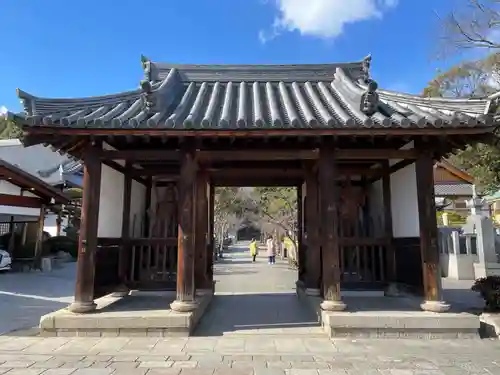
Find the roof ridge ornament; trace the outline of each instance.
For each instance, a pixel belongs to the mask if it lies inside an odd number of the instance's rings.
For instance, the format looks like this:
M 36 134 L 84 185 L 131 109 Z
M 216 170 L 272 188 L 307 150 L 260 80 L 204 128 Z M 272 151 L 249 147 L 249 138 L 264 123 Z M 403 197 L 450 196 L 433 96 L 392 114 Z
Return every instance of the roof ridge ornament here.
M 370 71 L 372 59 L 372 56 L 373 55 L 369 54 L 363 59 L 362 64 L 362 77 L 361 77 L 364 82 L 364 83 L 368 84 L 370 80 Z
M 366 86 L 365 91 L 361 96 L 360 109 L 365 114 L 370 116 L 377 112 L 377 109 L 379 101 L 379 96 L 376 90 L 378 89 L 378 85 L 376 81 L 370 78 L 370 70 L 372 59 L 372 55 L 370 54 L 364 58 L 362 62 L 362 68 L 363 74 L 361 79 Z
M 152 73 L 151 65 L 151 61 L 145 56 L 141 54 L 141 62 L 144 72 L 144 79 L 140 81 L 140 86 L 142 91 L 141 95 L 142 109 L 147 113 L 151 113 L 155 105 L 153 94 Z

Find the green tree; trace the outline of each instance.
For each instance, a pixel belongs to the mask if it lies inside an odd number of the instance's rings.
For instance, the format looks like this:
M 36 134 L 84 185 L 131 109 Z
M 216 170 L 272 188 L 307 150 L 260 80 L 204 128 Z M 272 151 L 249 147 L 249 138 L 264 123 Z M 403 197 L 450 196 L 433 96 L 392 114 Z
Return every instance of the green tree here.
M 273 235 L 278 236 L 277 241 L 283 238 L 290 253 L 290 259 L 297 261 L 297 243 L 298 239 L 297 232 L 298 225 L 297 208 L 297 189 L 289 187 L 256 187 L 250 192 L 248 201 L 251 208 L 248 212 L 252 215 L 254 221 L 260 224 L 261 228 L 273 232 Z
M 22 136 L 22 130 L 16 125 L 11 121 L 5 117 L 0 115 L 0 139 L 7 139 L 18 138 Z
M 224 238 L 230 230 L 235 230 L 241 222 L 242 202 L 239 196 L 239 188 L 235 187 L 218 187 L 215 189 L 214 200 L 214 233 L 218 244 L 222 244 Z
M 449 69 L 448 71 L 440 73 L 430 82 L 423 92 L 423 96 L 432 97 L 465 98 L 484 97 L 497 91 L 498 81 L 496 74 L 498 63 L 500 59 L 500 54 L 494 54 L 482 60 L 462 63 Z M 450 156 L 449 161 L 459 168 L 463 169 L 473 176 L 482 192 L 489 193 L 496 191 L 500 188 L 500 152 L 497 146 L 479 143 L 467 146 L 466 149 Z

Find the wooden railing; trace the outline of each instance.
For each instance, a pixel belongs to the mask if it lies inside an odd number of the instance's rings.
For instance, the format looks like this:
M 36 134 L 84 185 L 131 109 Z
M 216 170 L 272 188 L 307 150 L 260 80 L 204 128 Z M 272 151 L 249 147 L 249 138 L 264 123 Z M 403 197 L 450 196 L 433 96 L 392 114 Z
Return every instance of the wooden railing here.
M 107 276 L 101 276 L 106 285 L 113 283 L 117 285 L 122 283 L 132 289 L 153 290 L 175 290 L 177 262 L 177 238 L 134 238 L 126 240 L 121 238 L 98 238 L 98 248 L 96 260 L 99 259 L 99 263 L 96 263 L 96 270 L 110 274 Z M 109 257 L 113 260 L 106 259 Z
M 95 299 L 115 291 L 122 281 L 119 272 L 119 267 L 121 248 L 120 239 L 108 239 L 98 238 L 98 245 L 95 256 L 94 296 Z
M 340 257 L 341 281 L 359 283 L 380 283 L 386 281 L 386 251 L 388 243 L 387 238 L 344 238 L 340 239 Z

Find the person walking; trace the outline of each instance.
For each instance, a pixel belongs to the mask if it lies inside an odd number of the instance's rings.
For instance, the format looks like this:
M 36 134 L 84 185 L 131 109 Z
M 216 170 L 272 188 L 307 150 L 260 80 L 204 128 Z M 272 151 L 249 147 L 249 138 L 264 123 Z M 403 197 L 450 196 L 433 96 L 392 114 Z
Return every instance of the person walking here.
M 268 262 L 270 264 L 275 264 L 276 249 L 274 241 L 272 237 L 273 236 L 268 236 L 266 243 L 267 250 Z
M 257 242 L 253 237 L 252 240 L 249 246 L 250 252 L 251 257 L 252 255 L 252 262 L 256 262 L 256 257 L 258 254 L 258 249 Z

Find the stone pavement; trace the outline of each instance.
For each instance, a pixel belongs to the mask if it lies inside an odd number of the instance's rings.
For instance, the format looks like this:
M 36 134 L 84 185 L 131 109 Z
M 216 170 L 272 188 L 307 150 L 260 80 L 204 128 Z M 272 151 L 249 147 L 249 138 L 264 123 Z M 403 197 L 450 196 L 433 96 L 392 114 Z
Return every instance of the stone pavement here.
M 65 307 L 73 301 L 73 297 L 75 285 L 75 275 L 76 263 L 67 263 L 62 265 L 62 268 L 54 269 L 49 273 L 43 273 L 38 271 L 24 272 L 9 272 L 0 274 L 0 335 L 10 331 L 37 326 L 41 316 L 51 312 Z
M 297 272 L 289 268 L 286 262 L 278 259 L 275 265 L 268 265 L 264 250 L 259 255 L 256 263 L 252 263 L 247 247 L 243 244 L 239 246 L 233 246 L 223 259 L 215 264 L 214 271 L 215 288 L 216 292 L 210 308 L 205 314 L 201 321 L 195 334 L 201 336 L 235 335 L 244 334 L 313 334 L 324 335 L 315 315 L 299 302 L 295 293 L 295 282 L 297 278 Z
M 0 375 L 159 375 L 163 374 L 190 375 L 286 375 L 483 375 L 500 374 L 500 340 L 462 340 L 364 339 L 330 339 L 324 334 L 319 334 L 315 322 L 308 312 L 301 309 L 293 294 L 296 273 L 281 262 L 273 266 L 267 264 L 262 256 L 257 264 L 248 263 L 249 255 L 236 247 L 224 262 L 216 264 L 217 294 L 212 308 L 202 322 L 195 336 L 190 338 L 116 337 L 42 337 L 6 335 L 0 336 Z

